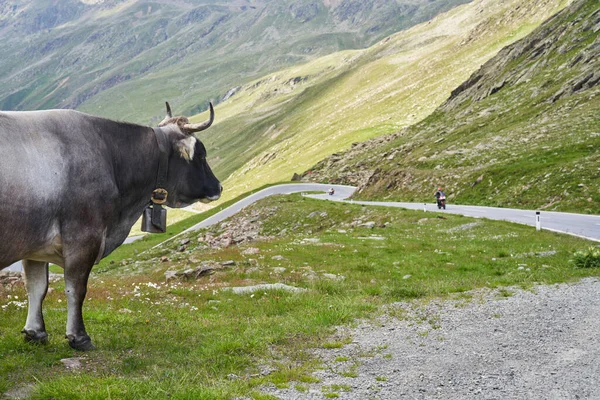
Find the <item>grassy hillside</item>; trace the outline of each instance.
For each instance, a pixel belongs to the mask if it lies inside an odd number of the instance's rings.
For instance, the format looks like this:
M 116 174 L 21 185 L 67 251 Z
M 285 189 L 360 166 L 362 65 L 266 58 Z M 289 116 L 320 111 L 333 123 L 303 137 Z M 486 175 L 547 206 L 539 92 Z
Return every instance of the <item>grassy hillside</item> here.
M 392 33 L 430 19 L 435 15 L 467 0 L 368 0 L 364 1 L 350 0 L 323 1 L 319 0 L 115 0 L 96 1 L 64 0 L 7 0 L 0 4 L 0 109 L 74 108 L 111 118 L 146 123 L 158 120 L 165 100 L 170 100 L 182 114 L 196 113 L 206 108 L 208 101 L 218 102 L 233 88 L 273 71 L 343 49 L 364 47 Z
M 273 399 L 259 392 L 264 385 L 293 386 L 298 390 L 306 390 L 305 383 L 314 382 L 311 372 L 320 367 L 310 348 L 341 348 L 353 338 L 330 336 L 336 327 L 361 318 L 372 318 L 386 311 L 402 319 L 404 307 L 420 307 L 420 303 L 404 304 L 403 308 L 383 307 L 393 302 L 448 297 L 464 302 L 479 301 L 469 290 L 482 287 L 497 288 L 497 296 L 511 296 L 511 285 L 530 287 L 535 283 L 549 284 L 600 275 L 597 268 L 577 268 L 569 262 L 576 250 L 588 247 L 588 241 L 516 224 L 396 209 L 372 208 L 314 200 L 294 195 L 268 198 L 246 209 L 243 213 L 211 229 L 188 235 L 189 244 L 173 243 L 157 251 L 135 255 L 124 261 L 103 266 L 91 275 L 84 310 L 88 330 L 98 349 L 84 354 L 71 349 L 63 337 L 66 315 L 63 279 L 53 281 L 43 308 L 49 339 L 47 346 L 36 346 L 24 342 L 19 331 L 26 318 L 25 289 L 22 283 L 0 287 L 0 394 L 10 398 L 61 399 Z M 417 313 L 413 322 L 421 327 L 419 334 L 444 337 L 434 313 Z M 295 288 L 296 292 L 263 289 L 237 294 L 226 288 L 277 283 Z M 351 378 L 359 360 L 336 362 L 336 369 Z M 241 245 L 218 245 L 223 238 L 243 238 Z M 80 365 L 70 370 L 63 363 L 65 358 Z M 362 225 L 370 220 L 376 224 L 373 228 Z M 330 399 L 340 389 L 331 388 Z M 256 238 L 248 241 L 249 229 Z M 381 355 L 392 356 L 384 348 Z M 409 338 L 420 343 L 417 336 Z
M 437 185 L 444 185 L 452 203 L 474 204 L 600 213 L 600 40 L 600 6 L 597 1 L 580 0 L 550 20 L 525 39 L 503 50 L 455 90 L 448 101 L 422 122 L 396 134 L 358 145 L 346 153 L 320 162 L 306 178 L 315 180 L 352 183 L 361 185 L 361 198 L 375 198 L 417 201 L 430 201 Z
M 568 3 L 564 0 L 517 0 L 501 2 L 490 0 L 479 0 L 453 9 L 428 22 L 391 36 L 365 50 L 340 52 L 266 76 L 241 87 L 236 93 L 217 108 L 217 124 L 202 137 L 207 145 L 211 164 L 221 179 L 226 177 L 224 197 L 228 198 L 263 184 L 290 179 L 294 172 L 302 172 L 330 154 L 349 148 L 351 143 L 394 132 L 422 120 L 444 101 L 454 89 L 505 46 L 527 35 L 542 22 Z

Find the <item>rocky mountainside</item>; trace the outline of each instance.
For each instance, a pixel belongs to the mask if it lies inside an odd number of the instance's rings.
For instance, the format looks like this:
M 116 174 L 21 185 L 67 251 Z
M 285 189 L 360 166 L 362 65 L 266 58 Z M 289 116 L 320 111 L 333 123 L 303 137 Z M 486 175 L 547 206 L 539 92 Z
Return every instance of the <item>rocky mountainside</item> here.
M 182 113 L 193 113 L 205 109 L 208 101 L 219 102 L 231 89 L 272 71 L 339 50 L 364 47 L 392 33 L 419 23 L 468 0 L 220 0 L 85 0 L 4 0 L 0 4 L 0 109 L 11 110 L 57 108 L 76 108 L 99 115 L 137 122 L 149 122 L 150 118 L 162 114 L 162 104 L 166 98 Z
M 527 37 L 504 49 L 452 92 L 448 100 L 422 122 L 390 135 L 354 145 L 346 152 L 331 156 L 304 173 L 304 180 L 357 184 L 361 187 L 359 197 L 415 201 L 430 201 L 438 184 L 445 187 L 451 203 L 474 204 L 599 213 L 600 209 L 600 24 L 600 4 L 595 0 L 578 0 L 549 20 Z
M 451 92 L 503 48 L 530 33 L 545 20 L 569 4 L 569 0 L 476 0 L 446 12 L 427 22 L 385 38 L 367 49 L 339 52 L 265 76 L 234 89 L 231 96 L 217 107 L 217 122 L 201 137 L 209 150 L 209 162 L 225 186 L 224 198 L 228 199 L 265 184 L 288 180 L 296 173 L 301 173 L 326 157 L 350 147 L 352 143 L 395 132 L 423 120 L 449 97 Z M 196 118 L 206 118 L 206 114 Z

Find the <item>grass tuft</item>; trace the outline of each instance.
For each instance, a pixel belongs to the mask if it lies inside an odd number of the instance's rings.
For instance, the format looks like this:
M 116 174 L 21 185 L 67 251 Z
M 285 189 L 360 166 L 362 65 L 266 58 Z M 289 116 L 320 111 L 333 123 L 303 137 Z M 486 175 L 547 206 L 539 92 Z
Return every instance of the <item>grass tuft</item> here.
M 572 260 L 577 268 L 600 268 L 600 248 L 596 246 L 597 247 L 590 247 L 584 250 L 580 250 L 575 252 Z

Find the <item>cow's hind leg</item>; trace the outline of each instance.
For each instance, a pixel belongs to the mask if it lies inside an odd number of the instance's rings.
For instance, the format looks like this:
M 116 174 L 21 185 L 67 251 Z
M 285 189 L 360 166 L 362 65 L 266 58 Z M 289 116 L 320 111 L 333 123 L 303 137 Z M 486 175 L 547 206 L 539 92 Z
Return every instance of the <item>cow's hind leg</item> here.
M 80 254 L 67 257 L 65 263 L 65 289 L 68 305 L 68 314 L 66 334 L 70 346 L 76 350 L 85 351 L 96 349 L 85 329 L 82 312 L 82 307 L 86 296 L 88 277 L 93 266 L 96 254 L 85 254 L 90 252 L 85 251 Z M 99 247 L 93 246 L 89 246 L 96 249 Z
M 29 303 L 28 306 L 28 313 L 26 323 L 22 332 L 25 336 L 25 340 L 29 342 L 46 343 L 48 336 L 45 329 L 42 310 L 42 303 L 46 295 L 48 287 L 48 263 L 44 262 L 29 260 L 23 260 L 22 264 L 24 270 Z

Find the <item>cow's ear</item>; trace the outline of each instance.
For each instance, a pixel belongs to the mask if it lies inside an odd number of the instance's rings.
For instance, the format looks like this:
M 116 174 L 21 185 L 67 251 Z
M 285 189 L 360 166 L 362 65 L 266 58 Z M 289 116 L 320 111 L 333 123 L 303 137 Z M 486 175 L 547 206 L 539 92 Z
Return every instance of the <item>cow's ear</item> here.
M 194 156 L 195 145 L 197 139 L 193 136 L 188 136 L 175 142 L 174 148 L 181 156 L 183 158 L 188 162 L 192 160 Z

